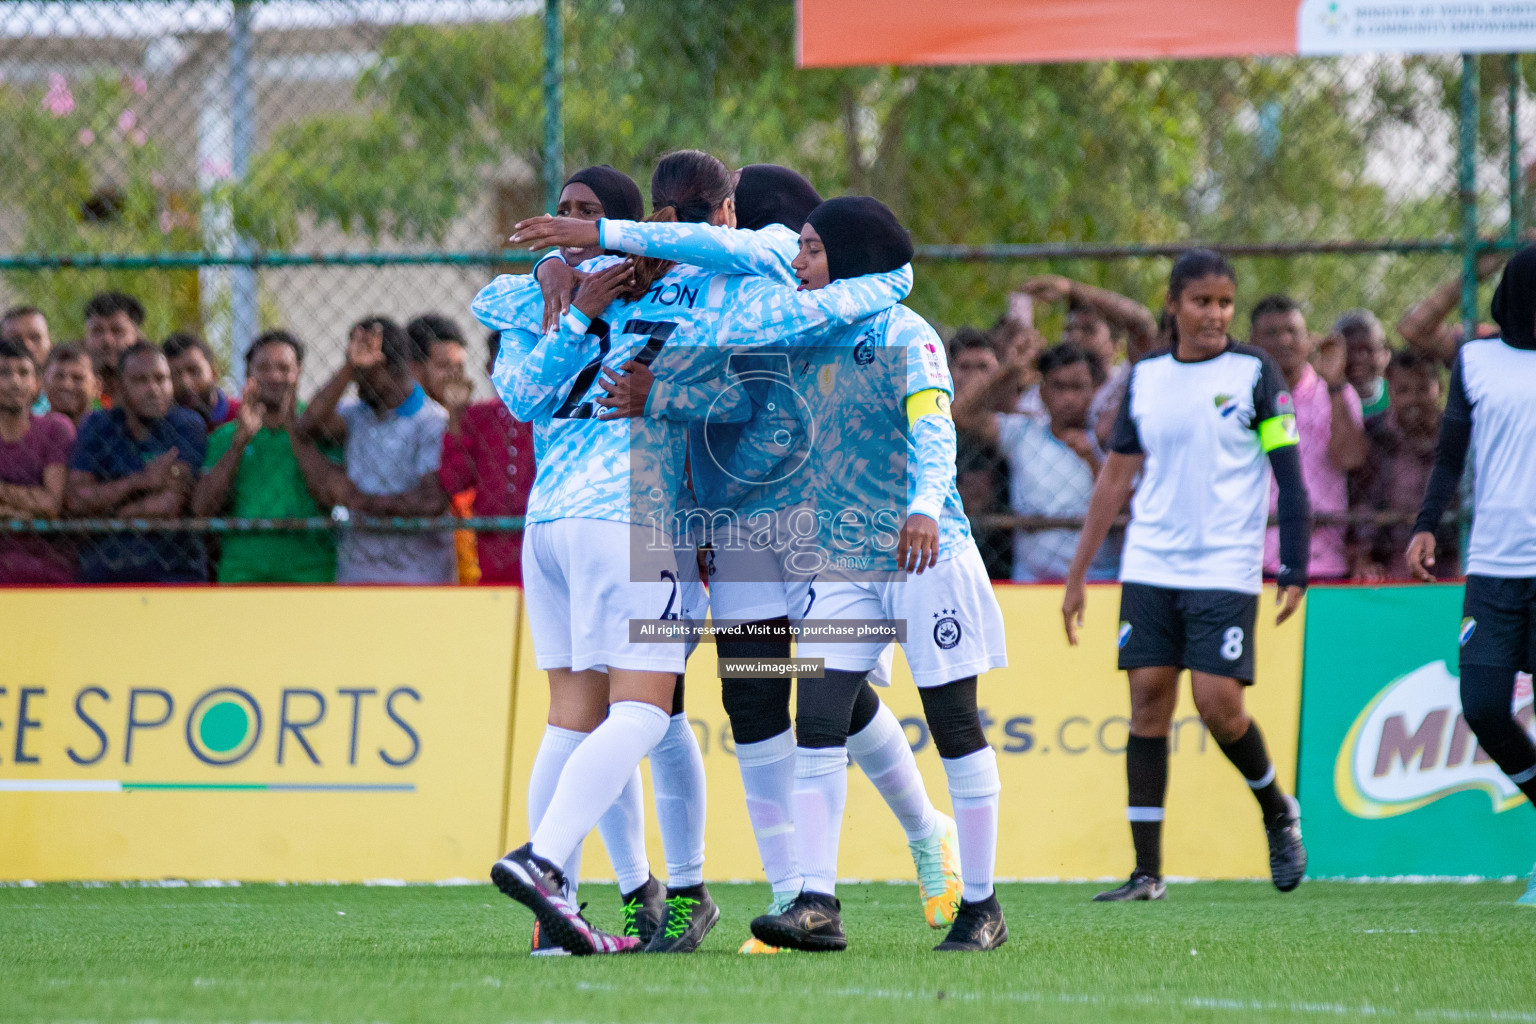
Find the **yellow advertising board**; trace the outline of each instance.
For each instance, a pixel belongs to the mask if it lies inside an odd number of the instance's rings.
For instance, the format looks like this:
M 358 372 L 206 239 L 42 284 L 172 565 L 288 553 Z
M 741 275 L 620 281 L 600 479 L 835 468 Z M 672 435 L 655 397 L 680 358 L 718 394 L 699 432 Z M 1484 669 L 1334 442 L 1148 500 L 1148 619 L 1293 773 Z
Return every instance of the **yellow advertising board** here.
M 147 588 L 0 592 L 0 879 L 234 878 L 251 880 L 480 879 L 501 849 L 513 665 L 521 616 L 521 592 L 512 588 Z
M 997 591 L 1007 625 L 1010 666 L 982 677 L 980 696 L 987 736 L 998 753 L 1003 786 L 997 871 L 1002 878 L 1103 878 L 1127 875 L 1132 865 L 1123 756 L 1129 706 L 1126 677 L 1115 668 L 1119 591 L 1112 585 L 1089 587 L 1086 630 L 1079 648 L 1068 647 L 1060 621 L 1060 587 L 1000 585 Z M 1213 878 L 1268 877 L 1267 849 L 1256 804 L 1245 782 L 1204 732 L 1183 681 L 1172 741 L 1164 866 L 1170 876 Z M 706 874 L 711 879 L 762 879 L 715 671 L 713 648 L 705 646 L 689 662 L 686 705 L 704 753 L 709 791 Z M 1257 685 L 1249 691 L 1248 706 L 1262 726 L 1283 785 L 1293 788 L 1299 717 L 1303 614 L 1277 629 L 1273 624 L 1272 590 L 1263 601 L 1257 639 Z M 854 769 L 840 851 L 840 874 L 847 878 L 906 879 L 914 874 L 903 834 L 871 785 Z M 547 688 L 527 643 L 520 648 L 511 780 L 504 847 L 527 839 L 526 786 L 548 707 Z M 942 767 L 923 724 L 920 702 L 903 660 L 898 656 L 894 684 L 880 694 L 904 722 L 935 805 L 950 809 Z M 583 877 L 596 879 L 613 877 L 600 842 L 594 835 L 584 850 Z M 647 806 L 648 846 L 656 875 L 665 873 L 655 815 Z
M 522 626 L 521 592 L 511 588 L 191 589 L 0 591 L 0 879 L 240 878 L 250 880 L 481 879 L 496 855 L 527 838 L 525 788 L 547 711 L 547 689 Z M 1128 702 L 1123 674 L 1114 670 L 1118 593 L 1114 586 L 1090 587 L 1087 630 L 1081 648 L 1069 649 L 1060 631 L 1060 588 L 1000 586 L 1012 666 L 982 678 L 981 697 L 987 735 L 998 752 L 1004 787 L 997 873 L 1008 878 L 1106 877 L 1126 874 L 1130 864 L 1123 762 Z M 1265 846 L 1250 792 L 1201 727 L 1185 692 L 1178 707 L 1164 865 L 1173 876 L 1250 877 L 1267 873 Z M 690 662 L 688 704 L 709 772 L 708 878 L 761 878 L 710 647 Z M 1299 621 L 1276 630 L 1265 618 L 1258 634 L 1259 683 L 1249 694 L 1284 782 L 1294 780 L 1303 630 Z M 912 871 L 901 831 L 870 785 L 854 771 L 839 865 L 844 877 L 905 879 Z M 895 684 L 881 695 L 904 721 L 936 804 L 949 808 L 943 773 L 903 661 L 898 656 Z M 594 836 L 582 874 L 595 880 L 613 874 Z M 647 828 L 655 871 L 665 873 L 654 813 Z

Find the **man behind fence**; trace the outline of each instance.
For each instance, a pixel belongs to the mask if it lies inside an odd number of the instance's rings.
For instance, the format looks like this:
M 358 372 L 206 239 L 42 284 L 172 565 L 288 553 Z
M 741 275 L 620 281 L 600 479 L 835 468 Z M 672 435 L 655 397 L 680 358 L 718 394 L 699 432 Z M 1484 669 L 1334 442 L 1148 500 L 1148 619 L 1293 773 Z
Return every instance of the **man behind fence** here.
M 52 347 L 51 333 L 45 314 L 36 306 L 22 305 L 9 308 L 0 317 L 0 339 L 23 347 L 30 355 L 39 373 L 46 364 Z M 34 403 L 32 411 L 40 416 L 50 410 L 47 395 L 41 393 Z
M 73 516 L 158 519 L 179 518 L 187 513 L 197 472 L 204 459 L 207 440 L 202 418 L 174 405 L 169 364 L 156 346 L 141 341 L 123 353 L 118 368 L 117 405 L 94 413 L 83 423 L 71 459 L 65 505 Z M 207 581 L 206 553 L 201 538 L 191 534 L 149 531 L 92 534 L 81 547 L 79 580 L 88 583 L 186 583 Z
M 31 410 L 39 390 L 36 365 L 27 350 L 9 341 L 0 341 L 0 518 L 47 520 L 58 518 L 62 511 L 69 453 L 75 437 L 74 427 L 67 418 L 56 414 L 37 415 Z M 74 575 L 73 559 L 57 539 L 35 534 L 0 535 L 0 584 L 47 584 L 72 582 Z
M 203 475 L 193 496 L 193 511 L 198 516 L 231 515 L 244 518 L 311 518 L 321 516 L 333 465 L 322 452 L 296 429 L 297 391 L 304 351 L 303 343 L 287 331 L 271 330 L 255 338 L 246 352 L 247 384 L 236 419 L 217 428 L 210 437 Z M 329 531 L 313 531 L 232 533 L 224 536 L 217 574 L 218 583 L 331 583 L 336 577 L 336 546 Z
M 50 411 L 67 417 L 77 430 L 86 418 L 96 407 L 100 397 L 100 385 L 90 358 L 81 347 L 68 343 L 52 347 L 41 371 L 43 387 Z
M 144 307 L 137 299 L 122 293 L 109 291 L 94 295 L 84 306 L 85 332 L 83 345 L 91 357 L 101 386 L 101 407 L 110 408 L 115 398 L 116 376 L 120 359 L 129 348 L 144 340 L 142 330 L 146 315 Z
M 192 333 L 179 332 L 166 336 L 161 346 L 171 368 L 176 405 L 192 410 L 202 417 L 209 431 L 234 420 L 240 411 L 240 400 L 229 396 L 218 386 L 212 350 L 202 338 Z
M 1438 360 L 1411 350 L 1392 353 L 1386 374 L 1389 403 L 1385 412 L 1366 422 L 1370 445 L 1369 463 L 1355 476 L 1365 477 L 1359 494 L 1352 501 L 1352 510 L 1367 513 L 1394 513 L 1399 521 L 1377 525 L 1357 523 L 1359 554 L 1355 577 L 1364 581 L 1412 579 L 1406 550 L 1414 532 L 1415 504 L 1421 503 L 1435 464 L 1436 446 L 1443 420 L 1441 365 Z M 1435 527 L 1437 558 L 1432 570 L 1437 579 L 1448 580 L 1461 574 L 1460 529 L 1454 521 Z M 1460 501 L 1453 495 L 1449 507 L 1456 508 Z
M 370 316 L 354 325 L 349 336 L 346 362 L 313 398 L 299 423 L 305 437 L 345 444 L 345 475 L 332 474 L 330 501 L 356 515 L 391 517 L 436 516 L 446 508 L 437 477 L 448 416 L 443 407 L 429 398 L 410 370 L 410 340 L 404 329 L 388 317 Z M 388 583 L 453 584 L 457 578 L 452 534 L 445 531 L 415 532 L 353 531 L 345 532 L 338 551 L 337 578 L 338 583 Z M 359 401 L 339 404 L 348 386 L 356 382 Z
M 1104 375 L 1092 355 L 1075 344 L 1066 341 L 1039 354 L 1035 363 L 1041 376 L 1039 395 L 1048 416 L 1044 423 L 1020 412 L 993 412 L 985 403 L 988 381 L 964 395 L 952 408 L 957 428 L 969 430 L 986 443 L 994 444 L 1009 468 L 1010 501 L 1014 514 L 1031 516 L 1084 517 L 1104 456 L 1089 423 L 1089 409 Z M 1012 579 L 1017 582 L 1038 582 L 1065 579 L 1081 531 L 1069 528 L 1015 530 Z M 1092 580 L 1113 579 L 1117 568 L 1117 544 L 1103 545 L 1088 576 Z M 1009 374 L 1011 361 L 996 368 L 994 377 Z
M 1328 514 L 1349 511 L 1347 475 L 1362 468 L 1369 453 L 1360 397 L 1346 379 L 1347 353 L 1345 341 L 1336 334 L 1315 345 L 1300 307 L 1288 296 L 1274 295 L 1260 300 L 1251 311 L 1251 343 L 1272 355 L 1284 375 L 1286 386 L 1294 402 L 1303 477 L 1313 512 Z M 1351 574 L 1345 526 L 1320 526 L 1311 532 L 1310 577 L 1314 582 L 1347 579 Z M 1266 536 L 1264 571 L 1271 575 L 1281 573 L 1278 527 L 1270 527 Z M 1277 514 L 1278 485 L 1272 484 L 1270 514 Z

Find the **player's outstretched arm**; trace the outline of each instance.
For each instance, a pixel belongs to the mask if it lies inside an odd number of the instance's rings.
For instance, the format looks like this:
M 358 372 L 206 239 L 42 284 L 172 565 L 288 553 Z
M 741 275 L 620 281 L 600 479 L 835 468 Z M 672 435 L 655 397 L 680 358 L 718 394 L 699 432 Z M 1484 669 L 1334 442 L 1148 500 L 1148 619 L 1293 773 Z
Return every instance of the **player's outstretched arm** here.
M 909 264 L 890 272 L 837 280 L 821 289 L 801 290 L 760 278 L 737 278 L 739 288 L 717 326 L 715 342 L 722 345 L 752 346 L 793 344 L 812 344 L 825 339 L 828 328 L 845 326 L 895 306 L 911 292 L 912 268 Z
M 1086 595 L 1085 582 L 1088 569 L 1114 523 L 1129 499 L 1145 460 L 1143 453 L 1129 454 L 1116 451 L 1109 454 L 1096 483 L 1074 557 L 1068 572 L 1063 607 L 1064 626 L 1070 644 L 1076 647 L 1078 630 L 1083 626 Z
M 511 242 L 533 248 L 556 246 L 579 248 L 599 247 L 603 249 L 682 263 L 715 273 L 761 276 L 791 285 L 798 281 L 790 265 L 798 252 L 798 235 L 779 224 L 755 231 L 691 222 L 644 222 L 604 218 L 594 223 L 574 218 L 540 217 L 517 224 Z
M 700 223 L 641 222 L 604 219 L 597 224 L 603 248 L 674 261 L 716 273 L 762 277 L 790 286 L 797 286 L 798 280 L 791 264 L 799 252 L 799 236 L 779 224 L 756 230 L 747 230 Z

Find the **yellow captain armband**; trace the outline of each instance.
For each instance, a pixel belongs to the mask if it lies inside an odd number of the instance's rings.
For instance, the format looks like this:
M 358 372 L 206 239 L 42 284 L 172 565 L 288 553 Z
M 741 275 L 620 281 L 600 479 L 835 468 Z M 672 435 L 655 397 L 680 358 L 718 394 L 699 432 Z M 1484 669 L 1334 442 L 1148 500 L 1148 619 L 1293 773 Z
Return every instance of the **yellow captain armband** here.
M 926 416 L 939 416 L 946 419 L 951 418 L 950 408 L 951 402 L 949 394 L 942 389 L 930 388 L 911 394 L 906 398 L 906 410 L 909 426 L 915 426 L 918 420 Z
M 1272 417 L 1262 421 L 1259 425 L 1258 432 L 1262 450 L 1266 453 L 1285 446 L 1293 446 L 1299 444 L 1299 435 L 1295 414 L 1285 414 Z

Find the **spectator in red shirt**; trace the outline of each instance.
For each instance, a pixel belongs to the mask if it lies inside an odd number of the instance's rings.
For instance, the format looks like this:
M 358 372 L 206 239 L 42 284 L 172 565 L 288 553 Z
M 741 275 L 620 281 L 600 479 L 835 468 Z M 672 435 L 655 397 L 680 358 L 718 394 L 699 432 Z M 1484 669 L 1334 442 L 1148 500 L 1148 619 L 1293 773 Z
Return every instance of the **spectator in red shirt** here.
M 444 398 L 450 417 L 442 454 L 439 483 L 448 495 L 474 490 L 472 509 L 475 516 L 523 516 L 535 473 L 532 432 L 530 425 L 516 421 L 498 398 L 469 405 L 471 390 L 468 379 L 462 378 L 444 389 Z M 482 532 L 476 535 L 481 584 L 521 584 L 521 531 L 513 532 Z M 493 331 L 488 338 L 487 373 L 494 367 L 499 350 L 499 334 Z
M 473 388 L 466 375 L 467 343 L 459 326 L 451 318 L 439 313 L 429 312 L 416 316 L 406 324 L 406 332 L 410 340 L 412 373 L 429 397 L 449 409 L 448 392 L 453 392 L 462 408 Z M 458 570 L 458 580 L 461 585 L 474 585 L 481 581 L 477 555 L 477 538 L 473 531 L 457 529 L 454 533 L 455 554 Z M 448 493 L 448 512 L 458 518 L 469 518 L 472 514 L 476 491 L 472 488 Z
M 31 410 L 39 392 L 36 367 L 29 353 L 18 344 L 0 340 L 0 519 L 57 519 L 62 513 L 69 455 L 75 439 L 75 429 L 66 417 L 56 414 L 35 415 Z M 74 563 L 66 548 L 52 538 L 36 534 L 0 535 L 0 584 L 47 584 L 72 582 L 74 575 Z
M 218 388 L 211 349 L 203 339 L 190 333 L 173 333 L 165 338 L 161 346 L 170 366 L 176 404 L 199 414 L 210 431 L 237 418 L 241 401 Z

